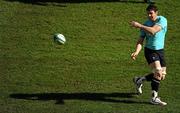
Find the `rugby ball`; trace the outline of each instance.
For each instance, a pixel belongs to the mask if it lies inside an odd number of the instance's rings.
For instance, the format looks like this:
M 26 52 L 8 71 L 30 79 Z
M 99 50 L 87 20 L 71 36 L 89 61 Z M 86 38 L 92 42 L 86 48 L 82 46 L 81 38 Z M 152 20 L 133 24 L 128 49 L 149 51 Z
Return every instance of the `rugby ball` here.
M 56 33 L 53 38 L 54 38 L 54 41 L 60 44 L 65 44 L 66 40 L 64 36 L 65 35 L 59 34 L 61 33 Z

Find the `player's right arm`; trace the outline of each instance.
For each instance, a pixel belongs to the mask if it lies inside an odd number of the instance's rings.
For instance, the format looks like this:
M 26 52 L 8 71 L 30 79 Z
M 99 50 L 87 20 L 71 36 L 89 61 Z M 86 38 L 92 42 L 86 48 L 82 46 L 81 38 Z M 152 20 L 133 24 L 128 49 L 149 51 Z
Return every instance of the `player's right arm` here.
M 140 37 L 137 42 L 136 45 L 135 51 L 131 54 L 131 58 L 134 60 L 136 60 L 136 58 L 140 52 L 142 48 L 144 39 L 143 37 Z

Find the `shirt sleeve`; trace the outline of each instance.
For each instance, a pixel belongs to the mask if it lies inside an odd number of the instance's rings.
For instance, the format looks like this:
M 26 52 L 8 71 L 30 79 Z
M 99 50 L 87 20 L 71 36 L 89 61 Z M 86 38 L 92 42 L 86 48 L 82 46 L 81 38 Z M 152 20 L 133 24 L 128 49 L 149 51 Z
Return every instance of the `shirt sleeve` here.
M 156 25 L 162 26 L 160 27 L 163 29 L 167 27 L 167 22 L 166 18 L 162 17 L 160 17 L 156 23 Z
M 140 36 L 141 38 L 145 38 L 146 34 L 144 30 L 140 29 Z

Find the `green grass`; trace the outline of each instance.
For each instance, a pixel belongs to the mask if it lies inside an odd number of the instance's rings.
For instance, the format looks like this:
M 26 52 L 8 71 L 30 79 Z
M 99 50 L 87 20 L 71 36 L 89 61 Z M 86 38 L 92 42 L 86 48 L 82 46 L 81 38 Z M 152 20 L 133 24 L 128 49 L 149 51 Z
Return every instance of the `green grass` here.
M 130 59 L 130 54 L 134 49 L 139 33 L 137 29 L 132 29 L 129 25 L 129 21 L 134 20 L 142 22 L 146 19 L 145 9 L 148 4 L 140 3 L 142 1 L 129 0 L 122 2 L 97 2 L 81 1 L 72 3 L 55 1 L 53 2 L 40 2 L 31 4 L 30 2 L 23 2 L 23 0 L 8 1 L 4 0 L 0 0 L 0 113 L 146 113 L 178 113 L 180 110 L 180 86 L 179 67 L 180 63 L 179 59 L 180 35 L 179 31 L 180 25 L 180 0 L 161 0 L 156 2 L 162 15 L 168 18 L 168 32 L 166 42 L 166 55 L 168 74 L 165 81 L 162 82 L 159 95 L 169 104 L 165 107 L 149 105 L 150 93 L 150 83 L 144 83 L 144 93 L 140 96 L 134 95 L 135 91 L 132 79 L 135 75 L 144 75 L 150 71 L 141 52 L 138 58 L 135 62 Z M 52 36 L 56 33 L 63 33 L 67 40 L 66 45 L 59 45 L 53 42 Z

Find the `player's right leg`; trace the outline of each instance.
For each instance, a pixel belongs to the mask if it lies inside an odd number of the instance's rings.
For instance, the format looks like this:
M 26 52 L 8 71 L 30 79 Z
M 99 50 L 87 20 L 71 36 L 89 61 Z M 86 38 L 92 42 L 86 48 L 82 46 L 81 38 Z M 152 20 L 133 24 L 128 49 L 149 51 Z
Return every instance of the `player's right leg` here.
M 134 76 L 133 81 L 136 87 L 136 89 L 138 93 L 138 94 L 142 94 L 142 86 L 143 86 L 142 82 L 141 77 L 135 77 Z
M 138 94 L 142 94 L 142 90 L 143 82 L 146 81 L 152 81 L 154 74 L 155 73 L 150 73 L 144 76 L 139 77 L 135 77 L 134 76 L 133 81 L 136 87 L 136 89 L 138 93 Z
M 166 72 L 166 67 L 162 67 L 162 76 L 161 80 L 164 80 L 167 73 Z

